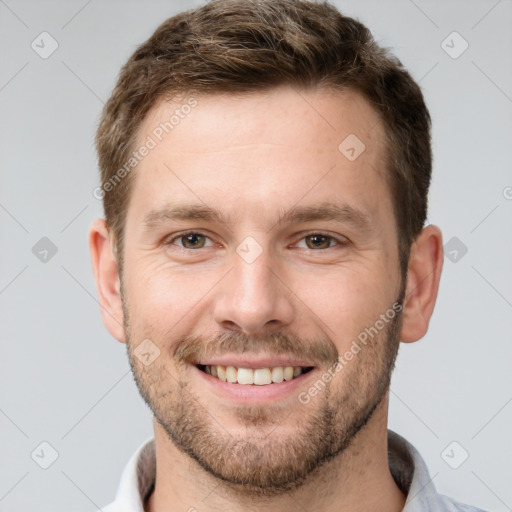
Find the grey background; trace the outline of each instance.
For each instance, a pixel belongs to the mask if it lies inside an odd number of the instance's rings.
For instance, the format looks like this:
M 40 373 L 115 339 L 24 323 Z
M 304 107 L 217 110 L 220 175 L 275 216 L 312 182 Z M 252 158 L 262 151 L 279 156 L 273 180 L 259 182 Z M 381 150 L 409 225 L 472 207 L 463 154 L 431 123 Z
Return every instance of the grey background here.
M 132 452 L 153 433 L 150 413 L 139 396 L 130 373 L 124 346 L 109 336 L 101 321 L 87 245 L 87 230 L 94 219 L 102 214 L 101 204 L 92 194 L 99 181 L 92 141 L 103 102 L 108 98 L 121 65 L 164 19 L 185 8 L 201 5 L 201 1 L 46 1 L 0 0 L 0 137 L 2 149 L 0 199 L 1 253 L 0 276 L 0 436 L 0 511 L 90 511 L 113 500 L 122 470 Z M 422 86 L 433 118 L 434 172 L 428 221 L 442 227 L 445 243 L 455 236 L 468 250 L 456 263 L 446 257 L 438 301 L 427 337 L 417 343 L 402 346 L 392 384 L 390 427 L 414 443 L 426 460 L 438 491 L 491 511 L 512 510 L 512 388 L 511 383 L 512 357 L 512 199 L 511 147 L 512 127 L 512 2 L 508 0 L 451 1 L 399 0 L 395 1 L 338 1 L 337 7 L 367 24 L 382 45 L 391 47 Z M 44 60 L 30 45 L 45 30 L 58 42 L 58 49 Z M 446 53 L 441 43 L 455 30 L 470 44 L 456 60 Z M 58 252 L 43 263 L 31 250 L 43 236 L 51 240 Z M 37 465 L 51 462 L 51 448 L 39 444 L 46 440 L 59 455 L 47 470 Z M 452 53 L 461 49 L 462 39 L 447 39 Z M 470 456 L 457 470 L 450 467 L 462 459 L 464 449 Z M 453 440 L 460 444 L 448 448 L 451 459 L 440 455 Z

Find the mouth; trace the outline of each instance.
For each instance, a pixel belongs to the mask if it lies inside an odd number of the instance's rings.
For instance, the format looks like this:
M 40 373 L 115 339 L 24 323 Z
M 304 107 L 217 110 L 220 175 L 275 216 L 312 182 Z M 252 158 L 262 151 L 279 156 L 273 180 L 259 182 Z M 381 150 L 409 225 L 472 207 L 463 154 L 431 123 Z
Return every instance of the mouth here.
M 280 366 L 252 368 L 211 364 L 197 364 L 196 367 L 201 371 L 223 382 L 245 386 L 266 386 L 274 384 L 279 384 L 285 381 L 291 381 L 312 370 L 314 366 Z

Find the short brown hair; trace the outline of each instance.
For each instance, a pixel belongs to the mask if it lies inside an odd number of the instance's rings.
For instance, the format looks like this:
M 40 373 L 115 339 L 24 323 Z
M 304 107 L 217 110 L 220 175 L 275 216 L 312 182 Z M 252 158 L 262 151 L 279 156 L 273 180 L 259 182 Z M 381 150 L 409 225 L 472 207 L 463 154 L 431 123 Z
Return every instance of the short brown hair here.
M 427 212 L 427 198 L 431 175 L 430 117 L 419 87 L 397 58 L 376 44 L 369 30 L 358 20 L 342 15 L 333 5 L 303 0 L 214 0 L 202 7 L 181 13 L 165 21 L 144 44 L 138 48 L 123 67 L 112 94 L 104 108 L 96 137 L 106 222 L 112 237 L 120 271 L 122 271 L 124 228 L 133 174 L 128 174 L 112 186 L 113 181 L 130 157 L 139 129 L 149 110 L 162 100 L 169 99 L 177 94 L 198 94 L 259 92 L 282 85 L 304 88 L 320 86 L 336 90 L 349 89 L 361 92 L 379 115 L 386 133 L 386 151 L 384 163 L 393 202 L 397 226 L 401 271 L 406 275 L 411 245 L 423 227 Z

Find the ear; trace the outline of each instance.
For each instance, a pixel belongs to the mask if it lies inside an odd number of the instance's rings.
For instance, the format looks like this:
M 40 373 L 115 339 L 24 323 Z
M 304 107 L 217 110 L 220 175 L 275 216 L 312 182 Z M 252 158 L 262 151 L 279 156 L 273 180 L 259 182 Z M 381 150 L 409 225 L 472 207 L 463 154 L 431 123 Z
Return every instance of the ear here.
M 117 262 L 112 249 L 112 245 L 109 232 L 104 219 L 98 219 L 89 227 L 89 246 L 93 271 L 97 287 L 99 300 L 103 322 L 112 336 L 121 342 L 125 343 L 125 333 L 124 329 L 122 303 L 120 291 L 120 282 Z
M 427 333 L 429 323 L 437 297 L 443 263 L 443 254 L 442 235 L 440 230 L 437 226 L 429 225 L 422 230 L 411 247 L 409 262 L 403 313 L 403 321 L 401 333 L 401 342 L 413 342 L 419 340 Z

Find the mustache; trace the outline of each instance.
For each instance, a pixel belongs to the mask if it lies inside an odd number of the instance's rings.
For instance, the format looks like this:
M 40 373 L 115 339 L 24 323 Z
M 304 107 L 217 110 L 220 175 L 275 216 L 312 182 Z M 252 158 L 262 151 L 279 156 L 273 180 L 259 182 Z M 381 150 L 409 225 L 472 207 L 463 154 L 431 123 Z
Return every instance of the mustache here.
M 279 356 L 291 356 L 310 361 L 315 366 L 331 366 L 338 361 L 339 354 L 333 342 L 327 337 L 318 338 L 314 340 L 306 340 L 292 334 L 286 334 L 278 332 L 267 334 L 263 336 L 248 336 L 239 332 L 223 332 L 207 338 L 200 336 L 188 335 L 183 337 L 176 346 L 173 357 L 177 364 L 182 363 L 196 364 L 197 361 L 229 354 L 241 354 L 247 352 Z

